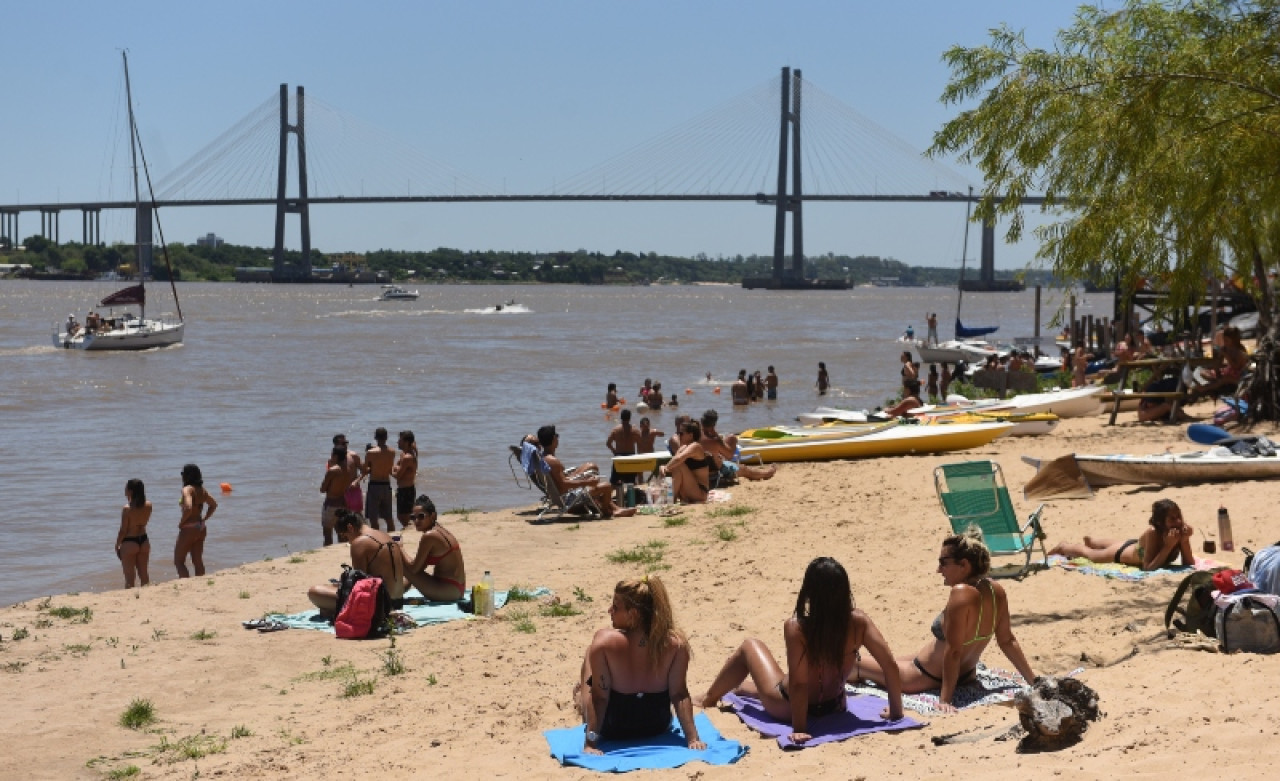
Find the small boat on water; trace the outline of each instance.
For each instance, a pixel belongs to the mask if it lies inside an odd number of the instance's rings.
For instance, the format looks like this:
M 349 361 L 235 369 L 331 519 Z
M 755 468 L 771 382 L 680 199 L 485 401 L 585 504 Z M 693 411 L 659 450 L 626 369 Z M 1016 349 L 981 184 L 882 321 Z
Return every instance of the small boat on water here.
M 419 298 L 419 292 L 416 290 L 409 290 L 403 287 L 392 285 L 385 288 L 380 296 L 380 300 L 386 301 L 391 300 L 415 300 Z
M 1114 454 L 1110 455 L 1074 454 L 1075 463 L 1091 487 L 1118 485 L 1185 485 L 1209 482 L 1223 482 L 1249 480 L 1280 479 L 1280 456 L 1239 455 L 1224 447 L 1216 447 L 1205 450 L 1147 455 Z M 1042 461 L 1025 456 L 1023 460 L 1039 469 Z
M 58 348 L 92 351 L 133 351 L 167 346 L 182 343 L 185 328 L 168 253 L 160 230 L 161 247 L 166 262 L 178 317 L 177 321 L 146 317 L 145 269 L 143 264 L 144 248 L 150 246 L 150 226 L 135 220 L 135 242 L 138 277 L 137 284 L 117 291 L 101 300 L 98 306 L 110 308 L 105 316 L 91 312 L 83 326 L 77 322 L 73 313 L 62 326 L 55 326 L 52 335 L 53 345 Z M 124 67 L 136 214 L 141 214 L 142 197 L 139 180 L 140 138 L 137 131 L 133 110 L 127 58 L 127 52 L 122 52 Z M 117 316 L 111 307 L 136 306 L 140 308 L 137 314 L 127 311 Z M 150 193 L 149 202 L 158 227 L 159 215 L 155 207 L 154 193 Z M 141 164 L 146 172 L 146 160 L 143 154 Z
M 863 435 L 830 439 L 810 437 L 797 437 L 795 441 L 774 442 L 767 444 L 739 444 L 742 457 L 760 457 L 765 463 L 865 458 L 872 457 L 936 453 L 980 447 L 1009 432 L 1014 426 L 1008 423 L 981 423 L 940 426 L 898 425 Z
M 931 345 L 921 341 L 916 342 L 916 351 L 923 363 L 928 364 L 955 363 L 962 360 L 971 365 L 981 365 L 991 356 L 1002 357 L 1008 353 L 984 341 L 973 339 L 951 340 Z

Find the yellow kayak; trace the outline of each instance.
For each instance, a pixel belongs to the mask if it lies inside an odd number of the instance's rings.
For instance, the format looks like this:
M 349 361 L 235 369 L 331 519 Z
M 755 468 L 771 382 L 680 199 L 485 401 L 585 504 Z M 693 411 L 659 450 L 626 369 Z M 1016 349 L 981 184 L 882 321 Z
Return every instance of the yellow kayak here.
M 806 427 L 778 426 L 745 430 L 739 434 L 739 447 L 756 446 L 762 447 L 777 444 L 807 440 L 840 439 L 868 435 L 900 425 L 898 420 L 859 424 L 827 425 L 820 427 Z
M 849 436 L 841 438 L 825 438 L 801 437 L 765 445 L 751 444 L 739 445 L 742 456 L 759 456 L 764 462 L 812 461 L 945 452 L 980 447 L 1009 432 L 1015 427 L 1013 423 L 990 422 L 986 423 L 937 425 L 899 425 L 859 436 Z
M 994 412 L 974 412 L 970 411 L 943 415 L 929 414 L 921 417 L 921 422 L 928 425 L 978 424 L 982 423 L 1001 422 L 1014 424 L 1014 428 L 1009 432 L 1008 436 L 1036 436 L 1052 432 L 1057 426 L 1060 419 L 1056 414 L 1048 412 L 1024 413 Z

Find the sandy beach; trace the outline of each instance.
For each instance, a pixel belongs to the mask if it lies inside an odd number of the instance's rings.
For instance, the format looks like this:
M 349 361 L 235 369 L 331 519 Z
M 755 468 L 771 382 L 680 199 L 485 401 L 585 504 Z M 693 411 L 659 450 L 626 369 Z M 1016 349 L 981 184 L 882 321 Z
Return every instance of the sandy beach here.
M 993 458 L 1003 466 L 1021 516 L 1033 509 L 1019 494 L 1034 471 L 1018 457 L 1191 449 L 1181 426 L 1139 425 L 1130 412 L 1113 428 L 1100 416 L 1065 421 L 1046 438 L 999 440 L 987 447 L 957 454 L 784 466 L 772 481 L 735 486 L 727 503 L 685 508 L 682 526 L 651 516 L 592 522 L 533 525 L 535 495 L 515 510 L 440 518 L 461 542 L 472 582 L 491 569 L 499 586 L 545 587 L 581 612 L 563 618 L 544 615 L 538 602 L 507 605 L 495 620 L 467 620 L 416 629 L 393 640 L 341 641 L 321 632 L 294 630 L 265 634 L 240 627 L 246 618 L 307 609 L 306 588 L 337 576 L 348 550 L 342 545 L 141 589 L 36 598 L 0 611 L 0 671 L 9 703 L 1 731 L 0 778 L 100 778 L 136 765 L 143 779 L 202 777 L 284 779 L 451 776 L 583 779 L 588 772 L 560 767 L 549 757 L 542 730 L 576 724 L 568 696 L 590 635 L 608 622 L 606 610 L 615 581 L 642 573 L 643 565 L 610 563 L 605 554 L 651 544 L 694 653 L 689 676 L 693 692 L 703 691 L 728 653 L 748 634 L 781 648 L 781 624 L 792 609 L 805 565 L 816 555 L 833 555 L 849 569 L 856 602 L 877 623 L 897 655 L 915 653 L 947 596 L 934 564 L 947 524 L 933 492 L 932 469 L 943 462 Z M 752 733 L 729 713 L 706 711 L 723 734 L 751 746 L 748 754 L 729 768 L 695 763 L 657 777 L 935 778 L 967 773 L 996 778 L 1209 775 L 1267 767 L 1280 730 L 1280 657 L 1220 655 L 1165 638 L 1161 617 L 1178 577 L 1119 582 L 1053 568 L 1007 584 L 1015 632 L 1038 674 L 1085 668 L 1080 678 L 1099 692 L 1104 716 L 1076 746 L 1055 753 L 1017 754 L 1015 741 L 996 742 L 993 737 L 1017 722 L 1013 709 L 995 705 L 936 717 L 921 731 L 874 735 L 791 753 Z M 1092 499 L 1052 501 L 1043 516 L 1050 543 L 1093 535 L 1135 538 L 1145 527 L 1153 500 L 1172 497 L 1196 530 L 1196 552 L 1221 503 L 1230 509 L 1237 549 L 1213 557 L 1238 568 L 1244 546 L 1258 549 L 1280 538 L 1273 510 L 1280 483 L 1251 482 L 1160 489 L 1128 486 L 1102 488 Z M 156 721 L 139 731 L 118 724 L 135 697 L 152 701 Z M 930 739 L 957 732 L 979 739 L 936 747 Z M 1011 668 L 993 642 L 983 658 L 991 667 Z M 352 672 L 373 693 L 344 698 Z M 388 675 L 387 655 L 392 649 L 405 669 Z M 273 522 L 314 523 L 309 511 Z M 155 550 L 152 567 L 167 567 L 167 552 Z M 1204 418 L 1212 410 L 1207 402 L 1190 409 Z

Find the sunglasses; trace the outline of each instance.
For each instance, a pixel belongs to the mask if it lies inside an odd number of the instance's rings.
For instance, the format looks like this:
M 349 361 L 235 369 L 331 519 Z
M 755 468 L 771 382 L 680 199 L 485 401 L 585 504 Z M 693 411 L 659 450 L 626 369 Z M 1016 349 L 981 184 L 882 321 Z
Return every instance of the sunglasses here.
M 415 521 L 420 520 L 424 520 L 428 518 L 428 513 L 414 513 L 410 515 L 410 519 Z
M 955 563 L 958 561 L 953 557 L 938 557 L 938 566 L 945 566 L 949 563 Z

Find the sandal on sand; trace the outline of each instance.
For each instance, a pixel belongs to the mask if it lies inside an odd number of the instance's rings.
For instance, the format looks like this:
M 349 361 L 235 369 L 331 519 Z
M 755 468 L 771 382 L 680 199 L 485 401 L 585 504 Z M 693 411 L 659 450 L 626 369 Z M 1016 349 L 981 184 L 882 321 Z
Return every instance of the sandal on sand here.
M 242 626 L 246 629 L 259 629 L 271 622 L 265 618 L 258 618 L 256 619 L 248 620 L 242 622 Z
M 289 629 L 288 625 L 282 622 L 272 620 L 258 627 L 258 631 L 263 633 L 279 631 Z

